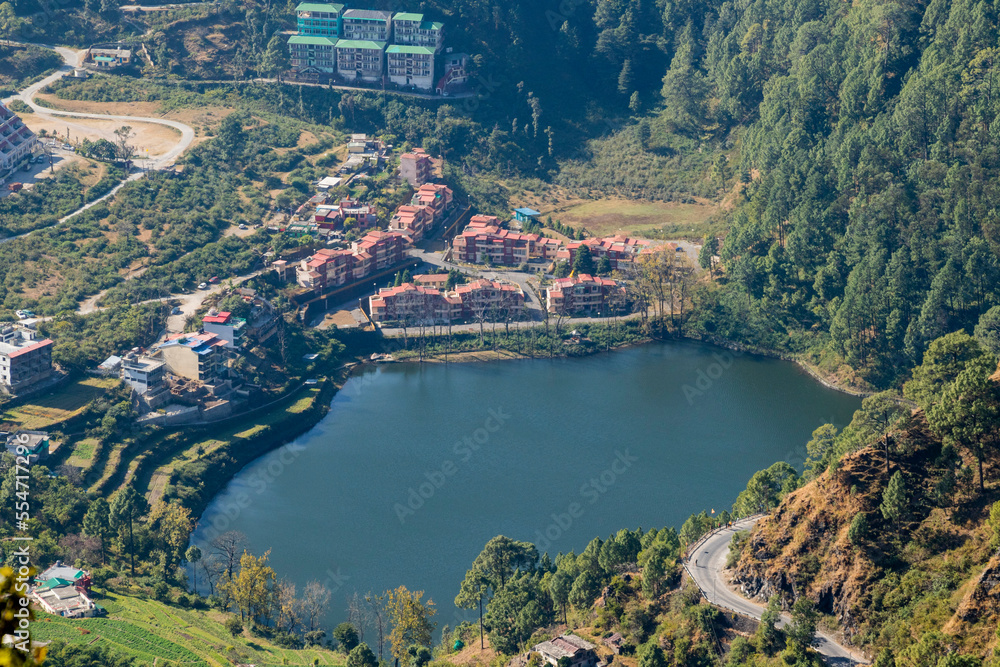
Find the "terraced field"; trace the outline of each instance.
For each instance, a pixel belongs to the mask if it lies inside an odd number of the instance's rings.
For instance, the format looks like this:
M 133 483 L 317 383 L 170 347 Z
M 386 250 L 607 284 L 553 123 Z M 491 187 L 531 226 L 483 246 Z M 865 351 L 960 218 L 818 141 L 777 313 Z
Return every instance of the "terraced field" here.
M 219 612 L 187 609 L 153 600 L 111 594 L 97 601 L 109 611 L 109 617 L 101 619 L 67 619 L 40 613 L 33 626 L 34 638 L 41 641 L 59 640 L 73 644 L 104 643 L 118 652 L 131 656 L 142 664 L 160 667 L 188 665 L 219 667 L 231 665 L 233 658 L 262 667 L 273 665 L 343 665 L 346 661 L 345 656 L 323 649 L 288 650 L 278 647 L 263 638 L 247 636 L 231 637 L 222 625 L 226 615 Z

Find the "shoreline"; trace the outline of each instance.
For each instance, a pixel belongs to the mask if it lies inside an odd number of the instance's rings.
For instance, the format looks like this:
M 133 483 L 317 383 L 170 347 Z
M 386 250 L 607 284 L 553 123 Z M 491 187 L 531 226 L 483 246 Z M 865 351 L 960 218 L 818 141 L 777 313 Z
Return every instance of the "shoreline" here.
M 844 384 L 798 356 L 775 350 L 747 346 L 735 341 L 724 339 L 705 338 L 692 335 L 684 334 L 678 337 L 655 338 L 649 337 L 636 341 L 617 345 L 607 348 L 589 350 L 583 346 L 581 354 L 569 354 L 564 352 L 550 356 L 537 354 L 533 356 L 502 350 L 500 356 L 496 356 L 496 351 L 490 349 L 463 351 L 448 354 L 446 360 L 442 354 L 429 354 L 420 359 L 416 355 L 383 363 L 468 363 L 531 360 L 557 358 L 582 357 L 659 342 L 680 341 L 693 341 L 737 352 L 794 363 L 805 373 L 827 388 L 860 398 L 865 398 L 880 392 L 873 389 L 866 389 Z M 378 362 L 363 360 L 359 366 L 379 366 Z M 896 400 L 909 406 L 910 402 L 899 395 Z M 418 334 L 410 338 L 420 338 Z

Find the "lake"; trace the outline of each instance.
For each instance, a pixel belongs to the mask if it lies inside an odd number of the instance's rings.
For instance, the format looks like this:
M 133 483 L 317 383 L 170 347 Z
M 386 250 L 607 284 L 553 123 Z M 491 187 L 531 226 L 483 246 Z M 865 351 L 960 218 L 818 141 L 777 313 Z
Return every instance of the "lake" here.
M 474 612 L 459 611 L 452 604 L 465 572 L 486 542 L 498 534 L 535 543 L 544 552 L 580 551 L 595 536 L 605 537 L 621 528 L 677 526 L 696 512 L 728 509 L 753 473 L 783 459 L 801 470 L 810 433 L 825 422 L 846 426 L 861 400 L 825 387 L 793 364 L 689 342 L 656 343 L 583 358 L 460 364 L 399 364 L 370 368 L 349 380 L 335 398 L 330 412 L 310 433 L 247 466 L 208 507 L 192 540 L 202 548 L 219 531 L 238 530 L 246 534 L 253 553 L 271 549 L 270 561 L 277 573 L 302 587 L 313 578 L 334 590 L 328 629 L 345 618 L 346 596 L 404 586 L 425 591 L 437 604 L 439 626 L 477 618 Z

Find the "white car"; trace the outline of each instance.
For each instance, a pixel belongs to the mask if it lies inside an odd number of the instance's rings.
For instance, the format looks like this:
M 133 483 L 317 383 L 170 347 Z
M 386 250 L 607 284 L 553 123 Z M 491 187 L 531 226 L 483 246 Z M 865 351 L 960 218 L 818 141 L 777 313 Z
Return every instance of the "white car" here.
M 176 307 L 173 307 L 170 314 L 173 315 L 178 315 L 182 313 L 182 310 L 178 307 L 174 306 Z
M 238 227 L 241 230 L 247 230 L 248 228 L 246 224 L 241 223 Z
M 203 282 L 198 285 L 198 289 L 201 290 L 207 290 L 209 287 L 207 283 Z

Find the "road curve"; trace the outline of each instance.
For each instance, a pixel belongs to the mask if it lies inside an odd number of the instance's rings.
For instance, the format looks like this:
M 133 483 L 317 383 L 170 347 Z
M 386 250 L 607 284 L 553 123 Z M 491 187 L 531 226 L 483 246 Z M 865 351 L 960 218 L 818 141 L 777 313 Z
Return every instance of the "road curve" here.
M 146 161 L 146 169 L 133 172 L 122 182 L 101 197 L 86 204 L 60 219 L 57 224 L 62 224 L 78 214 L 114 196 L 126 183 L 143 177 L 148 170 L 157 170 L 170 165 L 193 143 L 195 136 L 193 128 L 177 121 L 162 118 L 88 113 L 56 110 L 41 106 L 34 102 L 34 97 L 42 88 L 53 83 L 77 67 L 84 52 L 41 44 L 33 44 L 35 46 L 56 51 L 63 60 L 63 65 L 53 73 L 23 90 L 18 94 L 1 100 L 6 104 L 15 99 L 20 99 L 32 108 L 39 116 L 85 118 L 89 119 L 152 123 L 167 126 L 177 130 L 181 133 L 181 140 L 165 154 Z M 0 239 L 1 244 L 28 234 L 23 234 Z
M 685 568 L 700 588 L 704 596 L 711 604 L 729 609 L 757 619 L 761 618 L 764 606 L 745 598 L 730 587 L 724 572 L 731 539 L 737 532 L 750 529 L 760 517 L 756 517 L 735 522 L 732 527 L 719 530 L 695 545 L 684 562 Z M 817 632 L 813 646 L 823 657 L 827 664 L 839 667 L 868 662 L 825 633 Z M 792 620 L 784 613 L 778 626 L 783 626 Z

